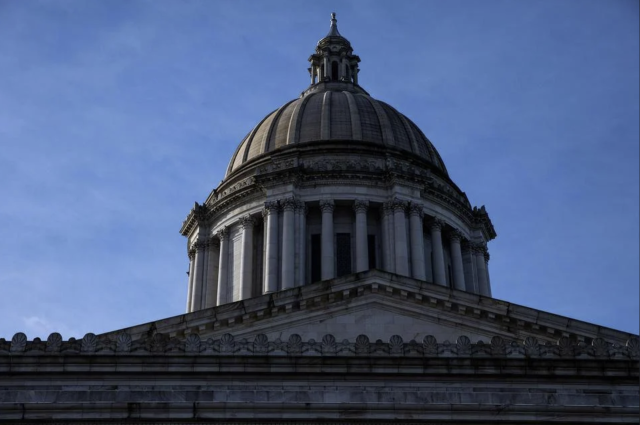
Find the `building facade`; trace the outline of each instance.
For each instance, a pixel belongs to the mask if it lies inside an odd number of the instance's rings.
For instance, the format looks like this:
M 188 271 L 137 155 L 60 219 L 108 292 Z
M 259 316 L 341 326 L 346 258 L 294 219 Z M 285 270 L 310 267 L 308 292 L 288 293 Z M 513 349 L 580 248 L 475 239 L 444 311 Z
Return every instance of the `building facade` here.
M 370 96 L 358 83 L 359 58 L 339 31 L 333 14 L 328 35 L 320 40 L 309 60 L 310 85 L 301 95 L 267 115 L 242 140 L 229 163 L 224 180 L 202 204 L 196 203 L 181 227 L 190 261 L 185 314 L 98 335 L 90 333 L 78 340 L 53 333 L 44 341 L 18 333 L 10 340 L 0 339 L 0 422 L 103 424 L 139 423 L 348 424 L 354 423 L 509 424 L 638 423 L 639 336 L 498 300 L 492 297 L 487 243 L 497 236 L 485 207 L 474 207 L 451 179 L 436 148 L 413 122 L 389 105 Z

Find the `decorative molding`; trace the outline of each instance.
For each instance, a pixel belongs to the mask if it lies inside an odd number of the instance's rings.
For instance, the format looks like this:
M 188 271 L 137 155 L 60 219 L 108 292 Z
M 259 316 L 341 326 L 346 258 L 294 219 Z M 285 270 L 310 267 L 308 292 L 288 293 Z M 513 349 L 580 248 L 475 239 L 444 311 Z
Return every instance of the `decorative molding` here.
M 445 224 L 445 221 L 439 218 L 435 217 L 433 217 L 430 221 L 430 226 L 431 228 L 436 230 L 441 231 Z
M 397 211 L 405 212 L 409 204 L 409 202 L 405 200 L 402 200 L 398 198 L 394 198 L 391 202 L 392 207 L 395 213 Z
M 464 240 L 464 235 L 457 229 L 452 229 L 448 234 L 448 236 L 451 241 L 455 241 L 459 243 L 463 240 Z
M 392 215 L 394 211 L 393 206 L 393 202 L 389 201 L 383 204 L 382 213 L 383 217 L 390 215 Z
M 366 213 L 369 207 L 369 201 L 366 200 L 356 199 L 353 204 L 353 208 L 356 213 Z
M 228 238 L 229 234 L 229 228 L 226 226 L 219 229 L 215 234 L 221 242 L 224 239 Z
M 479 357 L 510 358 L 558 358 L 639 360 L 639 338 L 630 338 L 625 345 L 613 344 L 597 337 L 590 345 L 581 342 L 575 343 L 566 337 L 559 338 L 556 343 L 541 343 L 535 337 L 527 337 L 523 340 L 507 340 L 495 335 L 488 343 L 481 340 L 472 343 L 469 337 L 462 335 L 454 342 L 444 341 L 439 343 L 433 335 L 426 336 L 420 341 L 404 341 L 400 335 L 392 335 L 386 343 L 381 340 L 373 342 L 365 335 L 360 335 L 353 341 L 345 340 L 338 342 L 333 334 L 325 334 L 319 342 L 311 338 L 305 342 L 299 334 L 291 334 L 286 342 L 279 339 L 270 340 L 263 334 L 256 335 L 252 340 L 235 338 L 232 334 L 227 333 L 216 339 L 201 340 L 200 336 L 194 333 L 178 338 L 155 332 L 135 340 L 128 333 L 122 332 L 113 339 L 99 338 L 91 333 L 84 335 L 80 344 L 73 338 L 63 341 L 59 333 L 52 333 L 47 339 L 46 350 L 42 350 L 42 342 L 38 338 L 28 342 L 24 333 L 15 334 L 9 346 L 4 339 L 0 339 L 0 355 L 42 355 L 59 353 L 85 355 L 110 355 L 114 354 L 157 355 L 167 354 L 248 356 L 255 355 L 286 356 L 337 356 L 448 357 L 471 358 Z
M 286 197 L 282 199 L 281 198 L 280 203 L 281 207 L 283 211 L 294 211 L 296 208 L 296 199 L 293 197 Z
M 278 212 L 279 208 L 279 205 L 277 201 L 268 201 L 264 203 L 263 216 L 264 217 Z
M 411 202 L 409 206 L 409 214 L 413 216 L 413 215 L 417 215 L 418 217 L 423 218 L 424 216 L 424 212 L 423 207 L 422 205 Z
M 256 220 L 251 216 L 250 215 L 246 215 L 240 218 L 240 223 L 243 229 L 250 227 L 251 228 L 256 224 Z
M 333 213 L 334 209 L 335 209 L 335 205 L 333 200 L 325 199 L 323 199 L 319 201 L 319 205 L 322 212 L 323 213 L 328 212 Z

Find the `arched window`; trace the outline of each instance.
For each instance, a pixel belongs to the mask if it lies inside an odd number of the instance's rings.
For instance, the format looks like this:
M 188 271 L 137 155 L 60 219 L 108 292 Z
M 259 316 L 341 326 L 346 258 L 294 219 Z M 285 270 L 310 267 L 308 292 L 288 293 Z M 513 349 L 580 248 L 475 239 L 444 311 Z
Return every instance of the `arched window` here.
M 337 61 L 333 61 L 331 67 L 331 76 L 333 81 L 338 81 L 339 78 L 338 77 L 339 72 L 338 71 L 339 68 L 338 63 Z

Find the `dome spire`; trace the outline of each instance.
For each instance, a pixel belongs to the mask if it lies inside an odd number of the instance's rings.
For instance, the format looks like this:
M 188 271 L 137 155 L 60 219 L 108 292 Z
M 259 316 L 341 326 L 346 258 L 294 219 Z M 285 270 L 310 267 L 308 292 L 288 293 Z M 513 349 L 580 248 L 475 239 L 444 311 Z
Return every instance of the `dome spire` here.
M 336 14 L 334 11 L 332 14 L 331 12 L 331 17 L 330 30 L 326 37 L 342 37 L 339 32 L 337 27 L 337 23 Z
M 349 41 L 340 34 L 337 27 L 336 13 L 331 13 L 331 21 L 329 33 L 317 43 L 316 50 L 314 54 L 308 59 L 312 66 L 308 69 L 311 79 L 311 85 L 327 82 L 336 82 L 351 83 L 358 86 L 358 63 L 360 60 L 359 56 L 353 54 L 353 50 Z

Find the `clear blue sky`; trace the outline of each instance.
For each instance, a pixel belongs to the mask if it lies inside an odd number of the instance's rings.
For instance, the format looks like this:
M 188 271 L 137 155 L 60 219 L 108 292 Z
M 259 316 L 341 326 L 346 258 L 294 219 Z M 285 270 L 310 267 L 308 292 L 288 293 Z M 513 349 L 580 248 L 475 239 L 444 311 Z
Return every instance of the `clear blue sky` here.
M 306 60 L 328 30 L 330 13 L 336 11 L 339 28 L 361 58 L 360 84 L 374 97 L 389 103 L 416 122 L 439 150 L 454 181 L 465 191 L 473 205 L 486 205 L 499 236 L 490 245 L 492 291 L 497 298 L 637 334 L 639 325 L 639 13 L 637 0 L 373 1 L 44 1 L 0 0 L 0 337 L 9 338 L 20 330 L 32 338 L 58 331 L 66 338 L 107 331 L 184 313 L 188 262 L 185 241 L 178 231 L 194 201 L 202 202 L 221 180 L 228 160 L 244 135 L 269 112 L 299 95 L 309 84 Z

